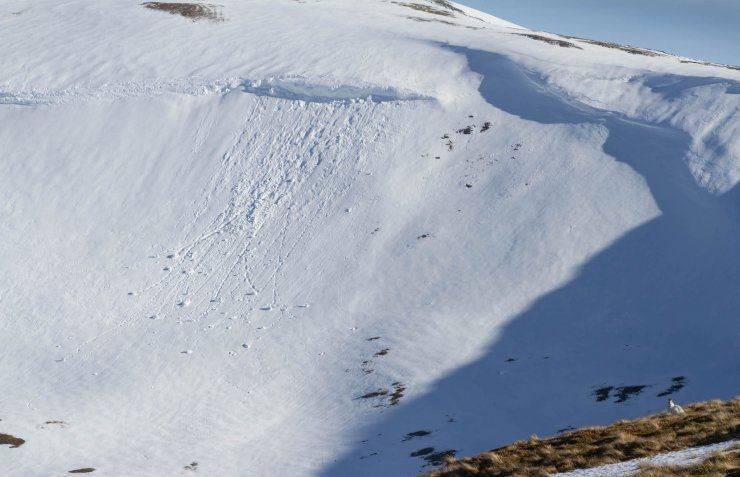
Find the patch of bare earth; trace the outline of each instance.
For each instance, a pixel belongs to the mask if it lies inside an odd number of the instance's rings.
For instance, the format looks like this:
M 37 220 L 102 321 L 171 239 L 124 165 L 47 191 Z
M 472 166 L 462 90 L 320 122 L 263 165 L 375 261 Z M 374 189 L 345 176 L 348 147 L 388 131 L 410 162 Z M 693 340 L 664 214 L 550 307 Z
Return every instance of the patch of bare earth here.
M 79 468 L 81 469 L 77 469 L 68 471 L 68 473 L 75 474 L 91 473 L 95 471 L 97 469 L 93 468 Z
M 609 426 L 579 429 L 550 439 L 540 439 L 535 436 L 526 441 L 521 441 L 466 459 L 447 459 L 446 466 L 429 474 L 429 477 L 486 476 L 494 477 L 498 476 L 543 475 L 616 463 L 704 445 L 718 443 L 740 438 L 740 397 L 726 402 L 716 400 L 699 403 L 684 407 L 686 414 L 674 415 L 664 413 L 628 421 L 619 421 Z
M 704 461 L 688 466 L 658 466 L 645 464 L 641 466 L 635 477 L 679 477 L 702 476 L 740 476 L 740 446 L 736 446 L 728 450 L 719 452 L 714 454 Z
M 182 16 L 194 20 L 192 21 L 207 20 L 217 22 L 223 21 L 218 6 L 210 4 L 192 3 L 149 2 L 145 2 L 141 4 L 146 8 L 166 12 L 170 14 Z

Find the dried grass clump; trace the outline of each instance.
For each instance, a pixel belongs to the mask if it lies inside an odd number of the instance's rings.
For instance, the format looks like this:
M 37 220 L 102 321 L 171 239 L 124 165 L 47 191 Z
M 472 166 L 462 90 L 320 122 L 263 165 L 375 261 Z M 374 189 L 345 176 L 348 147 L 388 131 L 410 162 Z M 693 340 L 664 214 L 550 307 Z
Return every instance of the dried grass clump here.
M 201 20 L 208 20 L 217 22 L 223 20 L 218 10 L 217 6 L 208 4 L 190 3 L 147 2 L 141 4 L 146 8 L 165 12 L 176 15 L 180 15 L 194 21 Z
M 736 446 L 731 449 L 716 453 L 707 459 L 699 463 L 687 466 L 666 466 L 642 465 L 635 477 L 684 477 L 699 476 L 716 477 L 725 476 L 740 476 L 740 446 Z
M 429 474 L 430 477 L 477 476 L 537 476 L 621 462 L 697 446 L 723 442 L 740 437 L 740 398 L 725 402 L 716 400 L 686 406 L 684 415 L 659 414 L 629 421 L 619 421 L 608 426 L 580 429 L 549 439 L 530 438 L 526 441 L 519 441 L 474 457 L 460 460 L 450 459 L 445 467 Z
M 16 448 L 19 447 L 25 443 L 25 440 L 8 434 L 0 434 L 0 445 L 8 445 L 12 448 Z

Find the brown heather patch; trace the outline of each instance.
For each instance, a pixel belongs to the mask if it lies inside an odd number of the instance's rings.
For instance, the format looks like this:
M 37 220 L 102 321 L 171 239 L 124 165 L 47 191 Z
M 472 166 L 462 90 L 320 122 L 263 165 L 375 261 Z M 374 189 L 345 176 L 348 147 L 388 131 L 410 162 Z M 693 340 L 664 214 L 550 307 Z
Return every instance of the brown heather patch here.
M 540 439 L 535 436 L 526 441 L 521 441 L 466 459 L 449 459 L 446 466 L 429 474 L 428 477 L 487 476 L 539 476 L 621 462 L 697 446 L 723 442 L 740 437 L 740 397 L 726 402 L 717 400 L 698 403 L 684 407 L 686 414 L 682 415 L 659 414 L 628 421 L 619 421 L 608 426 L 579 429 L 550 439 Z
M 686 466 L 663 466 L 643 465 L 634 477 L 679 477 L 702 476 L 712 477 L 729 476 L 735 477 L 740 476 L 740 446 L 736 446 L 730 449 L 716 453 L 705 460 L 697 464 Z

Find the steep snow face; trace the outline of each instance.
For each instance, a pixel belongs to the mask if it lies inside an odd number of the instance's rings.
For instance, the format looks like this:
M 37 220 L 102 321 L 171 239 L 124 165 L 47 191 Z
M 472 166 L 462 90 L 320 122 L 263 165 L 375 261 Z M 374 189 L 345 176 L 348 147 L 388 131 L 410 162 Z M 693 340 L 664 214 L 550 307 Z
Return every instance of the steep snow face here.
M 644 56 L 526 30 L 446 1 L 224 1 L 208 17 L 196 20 L 127 1 L 11 1 L 0 6 L 0 152 L 0 349 L 4 391 L 0 401 L 0 431 L 26 440 L 17 448 L 0 447 L 3 475 L 47 476 L 89 466 L 104 475 L 347 475 L 409 475 L 439 461 L 445 453 L 472 454 L 534 433 L 547 436 L 569 426 L 603 423 L 663 408 L 666 392 L 685 402 L 737 393 L 740 261 L 738 213 L 740 74 L 732 69 L 688 63 L 669 56 Z

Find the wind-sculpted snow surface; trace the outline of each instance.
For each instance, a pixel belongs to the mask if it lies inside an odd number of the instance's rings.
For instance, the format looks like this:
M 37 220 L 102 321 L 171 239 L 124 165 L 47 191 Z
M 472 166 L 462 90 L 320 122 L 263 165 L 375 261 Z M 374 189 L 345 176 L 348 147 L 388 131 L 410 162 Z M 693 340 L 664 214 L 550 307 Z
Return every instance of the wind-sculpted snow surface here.
M 14 1 L 1 8 L 3 69 L 0 73 L 0 366 L 5 390 L 0 398 L 0 433 L 19 445 L 0 446 L 0 474 L 12 476 L 49 476 L 87 468 L 95 475 L 412 475 L 453 455 L 473 454 L 535 433 L 544 437 L 573 426 L 600 424 L 661 409 L 667 394 L 685 402 L 737 394 L 739 246 L 739 72 L 662 56 L 639 56 L 572 39 L 580 48 L 564 48 L 516 34 L 529 31 L 448 2 L 419 1 L 419 8 L 388 2 L 254 0 L 219 2 L 220 22 L 196 22 L 120 1 Z

